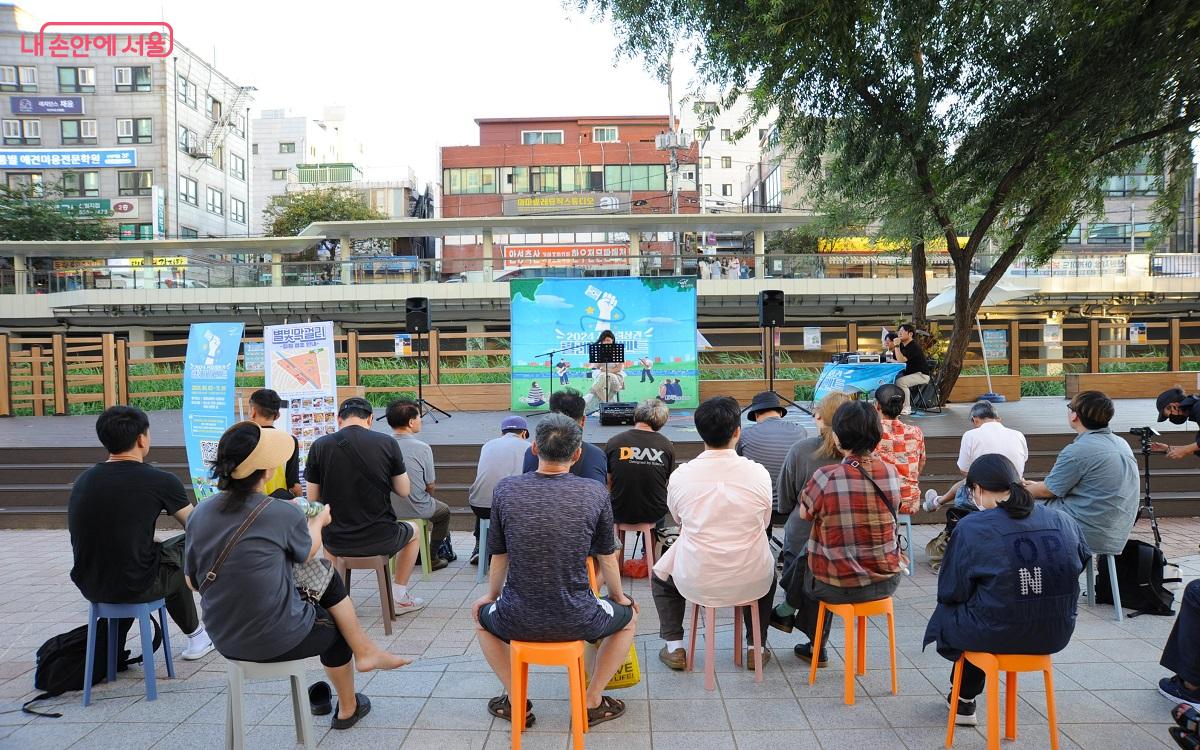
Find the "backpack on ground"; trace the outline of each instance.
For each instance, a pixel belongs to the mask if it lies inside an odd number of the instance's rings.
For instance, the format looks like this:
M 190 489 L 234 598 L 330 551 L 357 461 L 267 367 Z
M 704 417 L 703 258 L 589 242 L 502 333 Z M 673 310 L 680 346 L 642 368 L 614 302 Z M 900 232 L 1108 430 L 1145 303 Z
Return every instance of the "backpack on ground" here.
M 22 709 L 25 713 L 58 718 L 61 713 L 43 713 L 29 708 L 33 703 L 58 696 L 69 691 L 83 690 L 85 677 L 88 628 L 86 624 L 48 639 L 37 651 L 34 688 L 43 692 L 23 705 Z M 92 685 L 110 677 L 107 673 L 108 618 L 98 618 L 96 636 Z M 130 651 L 122 648 L 133 623 L 133 619 L 119 619 L 117 627 L 118 649 L 116 664 L 117 672 L 126 671 L 129 666 L 141 663 L 145 655 L 130 658 Z M 151 618 L 154 630 L 152 649 L 156 651 L 161 644 L 162 635 L 157 621 Z
M 1169 616 L 1175 614 L 1173 609 L 1174 595 L 1164 584 L 1173 583 L 1179 579 L 1164 578 L 1164 569 L 1167 565 L 1165 556 L 1159 547 L 1131 538 L 1116 559 L 1116 570 L 1118 590 L 1123 608 L 1135 610 L 1129 617 L 1145 614 Z M 1114 604 L 1107 565 L 1098 565 L 1099 573 L 1096 585 L 1096 599 L 1098 603 Z

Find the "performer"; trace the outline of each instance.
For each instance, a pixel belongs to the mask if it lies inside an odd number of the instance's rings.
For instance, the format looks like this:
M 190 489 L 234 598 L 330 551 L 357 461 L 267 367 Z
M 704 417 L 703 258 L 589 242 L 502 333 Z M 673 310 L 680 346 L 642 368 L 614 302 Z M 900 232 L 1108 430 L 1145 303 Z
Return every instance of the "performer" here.
M 1189 396 L 1179 386 L 1162 392 L 1157 399 L 1158 422 L 1168 421 L 1181 426 L 1190 420 L 1200 424 L 1200 398 L 1194 395 Z M 1200 454 L 1200 432 L 1198 432 L 1194 442 L 1186 445 L 1173 447 L 1163 443 L 1154 443 L 1153 447 L 1155 451 L 1165 452 L 1168 458 L 1176 460 L 1182 459 L 1190 455 Z
M 594 380 L 592 385 L 585 397 L 586 407 L 586 413 L 591 413 L 599 408 L 600 403 L 619 399 L 619 392 L 624 389 L 624 362 L 602 363 L 589 362 L 588 366 L 592 371 Z M 615 334 L 610 330 L 605 330 L 600 333 L 596 343 L 601 344 L 616 344 Z

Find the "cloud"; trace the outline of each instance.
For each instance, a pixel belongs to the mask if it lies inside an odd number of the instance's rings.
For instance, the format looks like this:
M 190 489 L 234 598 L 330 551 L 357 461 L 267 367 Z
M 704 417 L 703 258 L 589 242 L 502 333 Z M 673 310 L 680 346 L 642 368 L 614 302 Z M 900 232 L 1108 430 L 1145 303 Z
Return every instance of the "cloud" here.
M 679 321 L 673 318 L 667 317 L 655 317 L 646 317 L 642 318 L 637 321 L 640 324 L 670 325 L 679 323 Z
M 556 295 L 542 294 L 535 295 L 535 304 L 541 307 L 556 309 L 569 309 L 575 307 L 566 302 L 565 298 Z

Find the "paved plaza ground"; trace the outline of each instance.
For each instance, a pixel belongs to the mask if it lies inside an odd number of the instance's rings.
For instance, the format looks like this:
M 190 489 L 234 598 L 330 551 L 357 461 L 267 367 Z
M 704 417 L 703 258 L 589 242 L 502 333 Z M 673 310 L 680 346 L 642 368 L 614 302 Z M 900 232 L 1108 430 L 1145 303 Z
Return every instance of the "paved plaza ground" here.
M 925 623 L 935 604 L 936 576 L 920 561 L 914 575 L 903 582 L 895 596 L 900 695 L 889 694 L 885 632 L 882 619 L 870 632 L 866 676 L 858 678 L 858 701 L 853 708 L 842 704 L 841 630 L 835 627 L 830 665 L 810 688 L 807 667 L 790 652 L 800 635 L 769 634 L 775 657 L 766 667 L 764 684 L 755 685 L 752 673 L 733 666 L 729 618 L 718 626 L 717 691 L 705 691 L 703 670 L 691 674 L 670 672 L 658 662 L 657 620 L 645 578 L 634 583 L 631 593 L 642 606 L 637 639 L 643 682 L 618 694 L 629 705 L 626 717 L 596 727 L 586 738 L 589 749 L 753 748 L 820 749 L 903 748 L 929 750 L 943 746 L 949 663 L 921 644 Z M 67 531 L 0 531 L 0 747 L 27 750 L 70 748 L 170 748 L 222 748 L 225 716 L 225 663 L 216 652 L 197 663 L 176 659 L 177 680 L 167 680 L 159 655 L 159 700 L 145 702 L 140 668 L 95 689 L 93 705 L 83 709 L 79 692 L 50 701 L 63 719 L 32 717 L 19 712 L 20 703 L 32 695 L 33 655 L 43 640 L 86 621 L 86 604 L 68 578 L 71 556 Z M 375 581 L 363 573 L 354 579 L 353 599 L 371 635 L 397 653 L 414 656 L 415 664 L 402 670 L 361 676 L 357 688 L 372 698 L 373 712 L 350 731 L 330 731 L 328 716 L 314 718 L 321 748 L 508 748 L 509 724 L 488 715 L 485 701 L 500 689 L 479 651 L 468 606 L 484 589 L 475 585 L 475 568 L 465 564 L 470 535 L 454 534 L 461 560 L 414 587 L 430 604 L 424 611 L 401 618 L 390 636 L 384 637 Z M 1166 671 L 1156 663 L 1174 618 L 1144 616 L 1115 623 L 1111 606 L 1088 607 L 1082 602 L 1073 643 L 1055 658 L 1060 749 L 1132 750 L 1173 746 L 1167 732 L 1170 704 L 1154 687 Z M 292 748 L 291 710 L 284 682 L 251 683 L 246 706 L 248 748 Z M 529 685 L 538 724 L 525 734 L 524 748 L 569 748 L 566 673 L 535 670 Z M 1041 680 L 1030 674 L 1020 681 L 1019 738 L 1004 748 L 1048 747 Z M 1186 581 L 1200 576 L 1200 519 L 1165 520 L 1167 556 L 1182 566 Z M 955 747 L 974 750 L 987 746 L 981 729 L 959 728 Z M 913 546 L 920 551 L 937 528 L 917 526 Z M 311 659 L 310 681 L 323 678 L 317 659 Z M 186 639 L 172 629 L 176 655 Z M 1146 538 L 1145 522 L 1139 522 L 1138 536 Z

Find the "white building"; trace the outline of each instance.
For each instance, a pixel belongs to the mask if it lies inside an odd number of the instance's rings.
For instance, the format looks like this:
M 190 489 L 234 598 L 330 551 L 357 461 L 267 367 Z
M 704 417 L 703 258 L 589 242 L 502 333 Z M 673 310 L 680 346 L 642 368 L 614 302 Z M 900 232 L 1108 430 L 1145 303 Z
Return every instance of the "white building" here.
M 749 104 L 745 98 L 741 98 L 728 108 L 720 109 L 716 96 L 682 107 L 681 119 L 683 130 L 692 133 L 699 147 L 699 175 L 701 210 L 705 212 L 741 212 L 741 199 L 740 190 L 748 170 L 757 165 L 760 159 L 760 142 L 772 124 L 767 117 L 753 122 L 742 137 L 736 138 L 737 134 L 745 125 Z
M 71 210 L 108 217 L 118 226 L 121 238 L 245 236 L 248 231 L 250 154 L 245 134 L 253 88 L 238 85 L 174 39 L 173 48 L 155 49 L 145 34 L 127 29 L 96 29 L 37 34 L 41 24 L 15 5 L 0 5 L 0 83 L 3 144 L 0 148 L 0 170 L 7 185 L 61 185 Z

